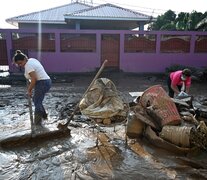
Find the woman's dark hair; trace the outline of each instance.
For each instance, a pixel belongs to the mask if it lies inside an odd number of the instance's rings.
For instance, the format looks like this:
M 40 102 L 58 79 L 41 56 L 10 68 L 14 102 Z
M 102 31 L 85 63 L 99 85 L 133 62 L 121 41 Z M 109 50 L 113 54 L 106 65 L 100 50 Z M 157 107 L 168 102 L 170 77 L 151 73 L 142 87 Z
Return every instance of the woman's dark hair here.
M 27 56 L 19 50 L 16 50 L 15 54 L 13 58 L 13 61 L 17 62 L 18 61 L 22 61 L 28 58 L 27 57 Z
M 186 68 L 186 70 L 185 68 L 182 72 L 182 74 L 188 77 L 190 77 L 192 73 L 191 70 Z

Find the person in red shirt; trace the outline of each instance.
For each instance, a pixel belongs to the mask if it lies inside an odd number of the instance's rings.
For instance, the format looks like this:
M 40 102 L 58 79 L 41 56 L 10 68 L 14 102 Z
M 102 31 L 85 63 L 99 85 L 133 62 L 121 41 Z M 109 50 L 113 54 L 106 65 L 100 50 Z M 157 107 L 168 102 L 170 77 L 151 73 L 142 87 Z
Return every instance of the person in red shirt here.
M 169 92 L 169 96 L 173 98 L 175 93 L 177 96 L 178 94 L 182 92 L 182 91 L 188 94 L 190 89 L 191 83 L 191 70 L 186 68 L 187 69 L 181 70 L 180 70 L 173 72 L 170 73 L 167 81 L 168 88 Z

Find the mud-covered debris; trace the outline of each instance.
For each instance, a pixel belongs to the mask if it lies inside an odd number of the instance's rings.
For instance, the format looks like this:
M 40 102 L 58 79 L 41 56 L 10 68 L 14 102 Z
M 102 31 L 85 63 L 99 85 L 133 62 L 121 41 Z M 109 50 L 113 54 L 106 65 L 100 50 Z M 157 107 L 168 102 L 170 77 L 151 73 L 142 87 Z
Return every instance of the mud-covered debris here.
M 130 110 L 134 112 L 135 113 L 137 118 L 145 124 L 148 125 L 157 130 L 159 130 L 159 128 L 156 123 L 154 119 L 149 115 L 144 107 L 139 104 L 137 104 L 137 105 L 130 108 Z
M 1 100 L 0 103 L 0 107 L 4 107 L 9 105 L 9 100 Z
M 193 106 L 195 110 L 195 112 L 198 117 L 202 117 L 207 119 L 207 106 L 202 104 L 204 103 L 202 102 L 206 102 L 204 101 L 198 101 L 200 102 L 196 101 L 194 103 L 193 101 Z M 206 121 L 207 123 L 207 120 Z
M 183 126 L 179 126 L 167 125 L 163 127 L 162 130 L 159 135 L 161 138 L 169 142 L 181 147 L 185 147 L 189 148 L 191 144 L 190 141 L 190 135 L 193 128 L 194 127 Z
M 201 121 L 197 127 L 197 128 L 192 129 L 190 136 L 190 143 L 193 145 L 202 149 L 205 149 L 206 151 L 207 147 L 207 128 L 205 122 Z
M 106 126 L 109 125 L 113 125 L 113 124 L 126 122 L 127 118 L 124 116 L 115 115 L 115 116 L 108 118 L 91 118 L 93 121 L 99 124 L 106 125 Z
M 201 121 L 197 126 L 164 126 L 160 134 L 159 135 L 161 138 L 171 143 L 181 147 L 185 147 L 190 148 L 195 147 L 206 150 L 207 148 L 207 128 L 205 122 Z
M 155 85 L 145 90 L 140 99 L 140 104 L 145 108 L 151 107 L 149 109 L 149 114 L 151 114 L 153 119 L 154 118 L 155 118 L 158 125 L 159 126 L 163 127 L 165 125 L 176 125 L 180 124 L 181 120 L 180 116 L 175 104 L 172 100 L 167 94 L 165 90 L 163 89 L 161 85 Z
M 190 113 L 191 114 L 182 116 L 182 118 L 183 120 L 194 124 L 197 125 L 199 124 L 198 120 L 194 117 L 196 116 L 194 116 Z
M 143 134 L 144 128 L 145 126 L 144 122 L 143 122 L 137 117 L 135 112 L 132 111 L 128 114 L 127 119 L 127 128 L 126 135 L 130 138 L 134 138 L 141 137 Z
M 71 113 L 73 112 L 76 105 L 76 103 L 66 103 L 68 104 L 63 104 L 57 105 L 56 109 L 58 112 L 58 116 L 60 120 L 65 119 L 70 116 Z M 80 114 L 80 111 L 77 111 L 76 114 Z
M 114 83 L 110 80 L 106 78 L 100 78 L 98 79 L 97 79 L 81 101 L 79 105 L 80 110 L 83 115 L 87 116 L 91 119 L 97 123 L 104 125 L 110 125 L 118 123 L 125 122 L 127 117 L 128 109 L 129 111 L 128 103 L 125 103 L 123 99 L 118 92 Z

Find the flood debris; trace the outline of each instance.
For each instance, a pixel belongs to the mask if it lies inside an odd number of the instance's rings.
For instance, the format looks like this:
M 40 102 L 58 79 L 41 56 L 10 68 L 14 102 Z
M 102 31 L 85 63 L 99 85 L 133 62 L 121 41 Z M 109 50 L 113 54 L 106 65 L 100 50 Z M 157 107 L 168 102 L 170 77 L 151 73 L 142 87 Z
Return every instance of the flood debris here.
M 137 138 L 142 135 L 155 145 L 164 148 L 178 152 L 188 152 L 192 150 L 197 148 L 201 149 L 206 150 L 207 146 L 207 128 L 204 120 L 198 118 L 201 117 L 206 118 L 203 112 L 207 109 L 203 107 L 201 112 L 201 105 L 196 104 L 198 108 L 195 108 L 193 101 L 194 101 L 193 97 L 187 96 L 178 99 L 176 98 L 170 98 L 165 91 L 160 85 L 154 85 L 143 92 L 140 97 L 136 97 L 136 101 L 130 107 L 130 113 L 128 114 L 133 114 L 133 121 L 129 118 L 130 124 L 128 122 L 127 135 L 132 138 Z M 145 124 L 138 125 L 140 126 L 136 128 L 136 124 L 141 122 Z M 130 133 L 136 131 L 133 135 Z M 131 124 L 134 120 L 134 125 Z
M 185 147 L 189 148 L 191 143 L 190 142 L 190 138 L 191 132 L 193 128 L 194 127 L 182 126 L 164 126 L 162 129 L 162 130 L 159 135 L 159 136 L 165 140 L 181 147 Z
M 125 103 L 118 92 L 113 82 L 106 78 L 100 78 L 95 81 L 95 83 L 81 101 L 79 105 L 79 115 L 85 117 L 84 119 L 90 120 L 92 124 L 104 126 L 113 126 L 117 123 L 127 123 L 126 134 L 129 138 L 136 138 L 145 137 L 152 142 L 160 142 L 155 144 L 167 149 L 183 153 L 189 152 L 196 148 L 205 149 L 207 148 L 207 129 L 204 121 L 196 117 L 201 117 L 201 113 L 205 112 L 204 108 L 200 111 L 202 105 L 197 103 L 195 106 L 193 97 L 189 96 L 185 96 L 177 98 L 170 98 L 162 87 L 161 85 L 155 85 L 147 89 L 143 92 L 133 93 L 139 95 L 131 102 Z M 66 108 L 68 112 L 73 106 L 71 103 Z M 198 110 L 200 114 L 198 115 Z
M 200 102 L 196 101 L 193 102 L 192 105 L 195 111 L 196 116 L 199 118 L 203 118 L 203 119 L 207 124 L 207 119 L 206 121 L 207 117 L 207 100 L 205 99 L 201 100 Z
M 148 111 L 148 113 L 161 128 L 165 125 L 176 125 L 180 124 L 181 120 L 181 119 L 178 112 L 174 102 L 171 99 L 167 94 L 163 88 L 162 89 L 161 85 L 155 85 L 145 90 L 139 101 L 143 108 Z
M 207 149 L 207 129 L 206 125 L 204 121 L 200 121 L 198 126 L 196 128 L 192 129 L 192 131 L 190 135 L 190 143 L 195 146 L 205 150 Z
M 127 118 L 127 128 L 126 135 L 129 137 L 141 137 L 143 133 L 144 127 L 145 129 L 145 124 L 142 119 L 145 117 L 141 115 L 139 117 L 134 111 L 130 111 Z M 140 117 L 141 116 L 143 117 Z
M 176 145 L 170 142 L 165 140 L 158 135 L 156 131 L 155 131 L 149 126 L 147 126 L 144 133 L 144 138 L 145 136 L 148 141 L 149 139 L 149 142 L 153 145 L 157 147 L 162 148 L 175 153 L 178 154 L 186 154 L 191 152 L 195 149 L 190 148 L 182 147 Z
M 126 119 L 128 111 L 128 107 L 127 103 L 125 103 L 119 94 L 113 82 L 110 80 L 106 78 L 100 78 L 95 81 L 93 85 L 80 102 L 79 107 L 82 114 L 90 118 L 95 123 L 102 125 L 112 125 L 116 123 L 121 123 L 126 121 Z

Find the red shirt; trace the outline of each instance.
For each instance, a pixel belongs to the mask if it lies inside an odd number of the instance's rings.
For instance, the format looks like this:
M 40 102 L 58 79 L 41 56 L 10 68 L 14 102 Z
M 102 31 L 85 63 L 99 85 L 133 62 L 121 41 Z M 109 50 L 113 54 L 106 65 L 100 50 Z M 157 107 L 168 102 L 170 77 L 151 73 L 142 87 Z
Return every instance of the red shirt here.
M 182 80 L 181 78 L 182 74 L 182 70 L 178 70 L 180 71 L 171 72 L 170 74 L 171 84 L 175 86 L 180 85 L 182 85 L 182 83 L 185 82 L 185 86 L 188 86 L 188 88 L 191 84 L 191 77 L 187 77 L 185 81 Z

